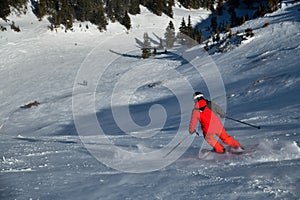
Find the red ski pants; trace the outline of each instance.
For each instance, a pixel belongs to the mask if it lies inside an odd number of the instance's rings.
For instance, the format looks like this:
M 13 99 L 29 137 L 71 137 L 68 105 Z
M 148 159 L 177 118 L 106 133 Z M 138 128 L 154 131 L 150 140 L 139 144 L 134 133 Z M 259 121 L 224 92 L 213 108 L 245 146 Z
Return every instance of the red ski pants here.
M 224 128 L 223 128 L 221 132 L 222 133 L 217 134 L 205 134 L 204 136 L 206 141 L 213 147 L 216 152 L 223 153 L 225 152 L 225 149 L 223 145 L 219 143 L 217 139 L 216 140 L 215 135 L 217 135 L 221 140 L 223 142 L 229 146 L 232 147 L 239 147 L 241 146 L 239 142 L 238 142 L 233 138 L 227 134 Z

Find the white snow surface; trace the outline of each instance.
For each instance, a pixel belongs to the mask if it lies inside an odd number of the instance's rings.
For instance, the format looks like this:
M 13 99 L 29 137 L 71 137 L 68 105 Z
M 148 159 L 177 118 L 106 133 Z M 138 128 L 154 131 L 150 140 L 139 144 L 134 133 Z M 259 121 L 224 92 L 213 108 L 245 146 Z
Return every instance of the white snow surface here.
M 170 20 L 167 16 L 157 17 L 142 7 L 142 15 L 132 16 L 133 29 L 127 31 L 117 23 L 110 24 L 107 31 L 100 33 L 92 24 L 75 22 L 74 32 L 58 29 L 57 33 L 47 29 L 47 20 L 38 21 L 31 12 L 21 17 L 13 15 L 7 18 L 20 26 L 21 32 L 10 31 L 9 22 L 0 21 L 0 25 L 7 27 L 7 31 L 0 32 L 0 153 L 0 199 L 256 199 L 300 199 L 300 177 L 300 93 L 300 32 L 300 4 L 285 0 L 279 10 L 262 18 L 252 20 L 233 30 L 242 32 L 247 28 L 253 28 L 254 38 L 225 53 L 216 53 L 204 59 L 203 46 L 185 49 L 178 45 L 166 53 L 158 49 L 159 55 L 145 60 L 141 58 L 141 45 L 145 31 L 149 34 L 153 47 L 158 45 Z M 189 117 L 193 106 L 191 88 L 200 91 L 223 107 L 229 116 L 262 127 L 257 129 L 226 119 L 224 125 L 228 133 L 236 138 L 249 152 L 239 155 L 209 155 L 203 159 L 199 159 L 200 149 L 209 147 L 201 137 L 188 136 L 188 142 L 182 146 L 182 155 L 169 155 L 174 159 L 162 158 L 159 151 L 166 152 L 188 134 Z M 188 10 L 176 7 L 173 22 L 178 29 L 182 18 L 191 15 L 194 23 L 209 18 L 208 10 Z M 225 103 L 219 83 L 213 84 L 218 78 L 220 72 L 225 94 Z M 40 102 L 39 106 L 26 109 L 22 106 L 34 101 Z M 92 150 L 93 148 L 107 159 L 103 163 Z M 198 60 L 203 77 L 194 70 Z M 218 72 L 214 71 L 210 64 L 217 66 Z M 120 151 L 115 153 L 112 143 Z M 104 134 L 99 134 L 99 126 Z M 263 29 L 264 23 L 270 24 Z M 95 117 L 98 124 L 93 124 Z M 170 142 L 170 147 L 165 149 Z

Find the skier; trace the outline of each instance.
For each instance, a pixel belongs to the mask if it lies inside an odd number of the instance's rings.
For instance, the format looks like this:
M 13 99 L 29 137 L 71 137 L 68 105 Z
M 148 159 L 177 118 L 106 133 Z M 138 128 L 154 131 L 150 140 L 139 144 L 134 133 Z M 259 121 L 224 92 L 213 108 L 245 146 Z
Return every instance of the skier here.
M 196 132 L 195 130 L 198 119 L 200 122 L 203 133 L 203 135 L 208 144 L 209 144 L 213 147 L 214 151 L 220 153 L 224 153 L 225 149 L 223 145 L 219 143 L 215 136 L 216 135 L 220 138 L 222 142 L 235 149 L 241 150 L 242 152 L 243 148 L 240 143 L 233 138 L 227 134 L 217 114 L 221 116 L 219 117 L 225 118 L 226 116 L 225 112 L 216 104 L 210 101 L 206 100 L 201 92 L 194 92 L 193 97 L 195 104 L 192 114 L 189 127 L 189 133 L 192 134 Z

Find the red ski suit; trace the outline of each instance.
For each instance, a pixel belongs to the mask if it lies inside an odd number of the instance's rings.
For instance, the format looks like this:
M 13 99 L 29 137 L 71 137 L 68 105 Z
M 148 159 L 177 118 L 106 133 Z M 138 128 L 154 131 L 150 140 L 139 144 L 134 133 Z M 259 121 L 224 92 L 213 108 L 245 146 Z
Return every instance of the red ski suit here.
M 195 132 L 195 129 L 197 125 L 198 119 L 200 122 L 201 126 L 205 140 L 214 148 L 216 152 L 223 153 L 225 150 L 223 145 L 219 143 L 215 137 L 215 135 L 216 135 L 226 144 L 232 147 L 241 147 L 240 143 L 233 139 L 232 137 L 227 134 L 218 116 L 208 107 L 205 99 L 202 99 L 195 103 L 195 105 L 192 114 L 189 127 L 189 131 L 191 134 Z

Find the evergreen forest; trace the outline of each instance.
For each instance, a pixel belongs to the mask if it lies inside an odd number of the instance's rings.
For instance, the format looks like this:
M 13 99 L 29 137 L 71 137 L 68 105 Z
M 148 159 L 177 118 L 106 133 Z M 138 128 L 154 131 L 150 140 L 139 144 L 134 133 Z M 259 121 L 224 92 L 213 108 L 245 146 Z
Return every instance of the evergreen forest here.
M 249 16 L 236 16 L 235 9 L 242 5 L 248 7 L 249 9 L 255 7 L 256 11 L 252 17 L 258 17 L 263 16 L 266 12 L 271 12 L 277 9 L 281 0 L 226 0 L 228 1 L 220 0 L 143 0 L 31 0 L 33 10 L 38 19 L 42 20 L 45 16 L 49 20 L 52 29 L 57 27 L 62 24 L 68 29 L 71 29 L 75 20 L 80 21 L 89 21 L 97 26 L 100 31 L 106 30 L 109 22 L 120 22 L 128 31 L 131 27 L 130 15 L 136 15 L 140 13 L 140 5 L 144 6 L 158 16 L 165 14 L 172 18 L 173 18 L 173 8 L 176 4 L 188 9 L 195 9 L 204 8 L 212 11 L 212 29 L 215 33 L 218 28 L 218 24 L 216 24 L 216 17 L 222 15 L 226 4 L 226 8 L 231 14 L 231 20 L 230 25 L 233 26 L 240 24 L 249 18 Z M 0 9 L 0 18 L 6 20 L 13 10 L 22 11 L 28 5 L 29 0 L 1 0 Z

